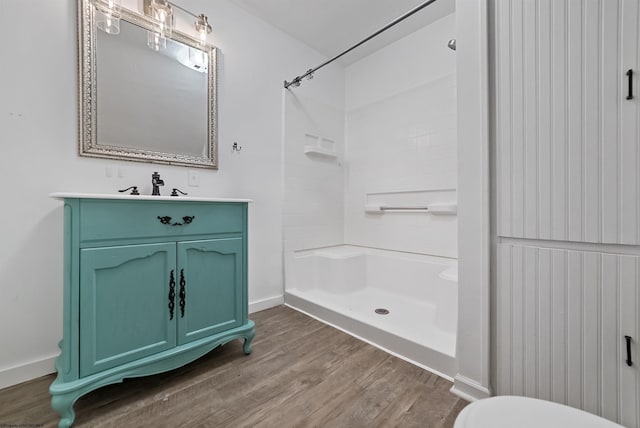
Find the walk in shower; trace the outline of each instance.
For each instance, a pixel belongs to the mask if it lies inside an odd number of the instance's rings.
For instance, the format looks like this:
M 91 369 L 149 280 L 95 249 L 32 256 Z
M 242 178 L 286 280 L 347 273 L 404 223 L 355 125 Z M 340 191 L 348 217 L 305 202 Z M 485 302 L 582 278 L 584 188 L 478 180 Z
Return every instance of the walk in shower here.
M 420 29 L 339 70 L 333 68 L 307 84 L 303 77 L 293 78 L 284 94 L 284 221 L 285 303 L 450 379 L 456 372 L 455 350 L 457 321 L 457 169 L 455 52 L 448 44 L 455 36 L 455 15 L 452 10 Z M 333 85 L 330 91 L 323 90 L 330 81 Z

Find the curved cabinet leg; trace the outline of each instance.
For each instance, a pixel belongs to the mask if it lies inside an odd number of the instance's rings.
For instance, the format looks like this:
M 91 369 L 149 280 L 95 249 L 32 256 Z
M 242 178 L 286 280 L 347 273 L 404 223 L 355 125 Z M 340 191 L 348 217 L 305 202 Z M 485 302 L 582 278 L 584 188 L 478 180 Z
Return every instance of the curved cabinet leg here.
M 73 409 L 73 406 L 75 402 L 81 394 L 75 393 L 69 393 L 67 394 L 53 395 L 51 401 L 52 408 L 59 414 L 61 418 L 58 425 L 59 428 L 67 428 L 71 426 L 75 419 L 75 413 Z
M 249 332 L 244 336 L 245 338 L 243 348 L 245 354 L 247 355 L 251 354 L 252 350 L 251 349 L 251 342 L 253 339 L 255 335 L 255 329 L 252 328 L 250 332 Z

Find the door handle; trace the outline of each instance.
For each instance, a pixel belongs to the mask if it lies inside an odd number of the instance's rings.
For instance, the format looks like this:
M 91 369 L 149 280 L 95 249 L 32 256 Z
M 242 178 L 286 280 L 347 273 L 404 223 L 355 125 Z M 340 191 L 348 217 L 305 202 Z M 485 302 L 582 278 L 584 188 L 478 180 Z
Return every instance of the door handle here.
M 633 91 L 632 87 L 633 83 L 633 70 L 631 69 L 629 69 L 626 74 L 628 77 L 628 94 L 626 98 L 628 100 L 630 100 L 634 98 L 633 95 Z
M 175 285 L 174 270 L 171 270 L 170 274 L 169 293 L 168 298 L 169 302 L 168 304 L 170 315 L 170 319 L 171 321 L 174 317 L 175 301 Z
M 633 364 L 631 354 L 631 343 L 632 337 L 627 335 L 625 335 L 626 345 L 627 356 L 626 363 L 628 366 L 632 366 Z
M 181 269 L 180 276 L 180 285 L 179 296 L 180 300 L 179 303 L 181 311 L 181 318 L 185 317 L 184 316 L 186 303 L 185 299 L 186 297 L 186 292 L 185 288 L 186 286 L 186 282 L 184 276 L 184 269 Z

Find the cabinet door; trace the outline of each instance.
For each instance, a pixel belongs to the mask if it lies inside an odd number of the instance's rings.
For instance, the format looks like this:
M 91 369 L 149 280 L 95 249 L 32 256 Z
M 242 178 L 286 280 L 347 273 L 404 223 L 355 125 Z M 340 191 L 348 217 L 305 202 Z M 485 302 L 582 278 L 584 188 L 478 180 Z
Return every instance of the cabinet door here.
M 634 245 L 640 245 L 640 151 L 639 136 L 640 109 L 638 41 L 638 0 L 604 1 L 580 0 L 565 1 L 493 0 L 493 72 L 495 92 L 495 150 L 497 235 L 505 237 Z M 631 69 L 631 84 L 627 74 Z
M 242 303 L 244 299 L 243 292 L 243 254 L 242 237 L 235 238 L 182 242 L 178 242 L 178 293 L 179 299 L 177 307 L 178 315 L 178 340 L 181 345 L 241 325 L 243 321 Z M 181 292 L 184 288 L 184 299 Z M 184 312 L 181 308 L 184 301 Z
M 81 250 L 80 263 L 80 375 L 84 376 L 123 364 L 174 347 L 176 342 L 175 314 L 171 320 L 169 300 L 171 276 L 175 277 L 176 243 L 162 243 L 85 249 Z
M 501 243 L 497 247 L 496 324 L 496 366 L 495 390 L 498 395 L 522 395 L 566 404 L 599 415 L 628 427 L 640 427 L 638 403 L 640 396 L 640 374 L 638 370 L 638 340 L 640 332 L 638 321 L 640 302 L 640 256 L 626 255 L 529 246 Z M 630 336 L 629 356 L 625 336 Z

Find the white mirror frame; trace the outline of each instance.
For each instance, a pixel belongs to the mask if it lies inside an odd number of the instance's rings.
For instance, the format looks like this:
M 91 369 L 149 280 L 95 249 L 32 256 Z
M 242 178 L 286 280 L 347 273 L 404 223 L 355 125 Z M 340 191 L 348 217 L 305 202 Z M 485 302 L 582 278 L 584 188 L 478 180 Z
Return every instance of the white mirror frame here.
M 217 48 L 212 46 L 202 49 L 195 38 L 174 30 L 171 39 L 200 50 L 206 50 L 208 54 L 208 119 L 207 130 L 208 140 L 206 146 L 205 157 L 105 145 L 101 144 L 97 141 L 97 99 L 96 40 L 95 9 L 90 0 L 78 0 L 78 34 L 79 86 L 79 155 L 83 156 L 187 166 L 218 169 L 217 144 L 217 80 L 216 76 Z M 122 8 L 121 19 L 149 30 L 153 28 L 150 18 Z

